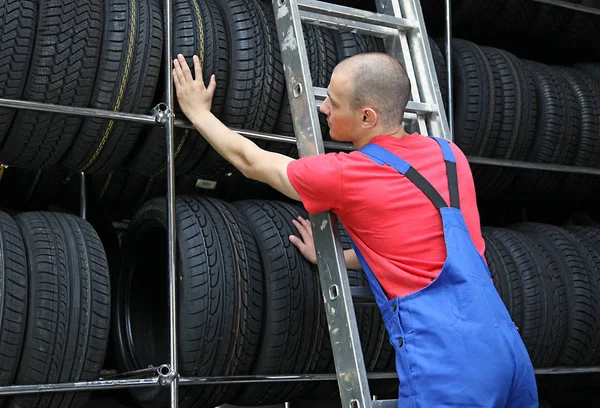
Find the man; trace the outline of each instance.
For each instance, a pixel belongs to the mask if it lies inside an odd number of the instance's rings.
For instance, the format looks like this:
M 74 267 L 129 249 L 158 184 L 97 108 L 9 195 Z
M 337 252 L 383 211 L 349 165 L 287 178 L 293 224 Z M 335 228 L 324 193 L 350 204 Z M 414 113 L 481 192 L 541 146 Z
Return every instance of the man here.
M 310 214 L 330 210 L 337 214 L 354 242 L 354 250 L 344 251 L 348 268 L 362 267 L 368 278 L 396 353 L 396 364 L 400 380 L 399 407 L 463 406 L 468 407 L 537 407 L 537 389 L 530 359 L 516 328 L 492 284 L 489 271 L 483 257 L 484 243 L 481 233 L 472 176 L 466 158 L 456 145 L 443 140 L 404 132 L 402 120 L 410 94 L 410 83 L 402 64 L 386 54 L 370 53 L 347 58 L 337 66 L 332 76 L 321 110 L 327 117 L 332 139 L 353 143 L 357 151 L 350 153 L 333 153 L 295 159 L 260 149 L 251 141 L 231 131 L 210 112 L 211 100 L 216 86 L 214 75 L 205 88 L 198 58 L 194 57 L 195 80 L 182 55 L 174 61 L 174 80 L 181 109 L 212 146 L 247 177 L 266 183 L 293 199 L 302 201 Z M 293 236 L 289 238 L 311 262 L 316 262 L 310 226 L 306 219 L 293 220 L 303 239 Z

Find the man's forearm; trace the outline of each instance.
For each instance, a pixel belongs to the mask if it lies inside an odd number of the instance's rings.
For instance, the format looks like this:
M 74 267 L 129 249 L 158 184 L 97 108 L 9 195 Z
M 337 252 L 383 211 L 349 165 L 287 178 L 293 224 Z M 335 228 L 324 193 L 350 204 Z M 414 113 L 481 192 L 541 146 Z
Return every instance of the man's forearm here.
M 201 112 L 188 118 L 194 126 L 221 156 L 245 175 L 251 165 L 248 159 L 253 150 L 260 149 L 254 142 L 231 130 L 210 112 Z
M 344 256 L 347 270 L 348 269 L 360 269 L 361 267 L 360 263 L 358 259 L 354 250 L 353 249 L 349 249 L 344 251 Z

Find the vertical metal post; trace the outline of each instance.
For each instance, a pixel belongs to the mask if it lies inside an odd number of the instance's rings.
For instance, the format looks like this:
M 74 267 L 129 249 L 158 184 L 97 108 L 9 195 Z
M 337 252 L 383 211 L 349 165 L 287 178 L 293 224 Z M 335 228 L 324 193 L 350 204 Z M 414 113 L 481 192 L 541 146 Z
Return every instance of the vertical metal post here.
M 174 120 L 172 112 L 174 104 L 172 68 L 172 0 L 164 0 L 165 34 L 164 38 L 165 42 L 164 48 L 165 62 L 165 87 L 167 120 L 165 126 L 165 132 L 167 151 L 167 182 L 168 186 L 167 197 L 168 241 L 169 300 L 170 334 L 170 367 L 173 380 L 170 384 L 171 408 L 178 408 L 178 377 L 177 326 L 177 314 L 176 291 L 177 278 L 176 263 L 176 225 L 175 202 L 175 179 L 173 138 L 174 134 Z
M 86 199 L 86 191 L 85 176 L 84 172 L 80 172 L 80 214 L 81 218 L 86 219 L 87 208 L 85 207 L 87 206 Z
M 448 112 L 449 134 L 449 140 L 453 140 L 454 130 L 454 115 L 453 92 L 452 51 L 451 43 L 452 39 L 451 0 L 445 0 L 446 24 L 445 38 L 446 48 L 445 50 L 446 54 L 446 59 L 448 79 Z
M 343 408 L 371 408 L 370 394 L 356 320 L 336 218 L 332 213 L 326 212 L 311 217 L 311 221 L 317 253 L 320 281 L 324 300 L 342 405 Z M 294 120 L 294 129 L 300 156 L 305 156 L 323 153 L 324 149 L 314 93 L 302 28 L 300 12 L 296 0 L 272 0 L 276 19 L 288 95 Z

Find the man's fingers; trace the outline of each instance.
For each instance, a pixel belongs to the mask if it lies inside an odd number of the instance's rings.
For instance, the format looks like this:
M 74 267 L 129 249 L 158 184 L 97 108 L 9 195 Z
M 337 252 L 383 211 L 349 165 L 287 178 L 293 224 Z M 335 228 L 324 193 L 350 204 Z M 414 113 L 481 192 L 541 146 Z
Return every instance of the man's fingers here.
M 306 245 L 304 243 L 302 240 L 294 235 L 290 235 L 289 238 L 290 242 L 302 251 Z
M 176 87 L 178 87 L 180 85 L 179 78 L 175 69 L 173 69 L 173 80 Z
M 182 55 L 180 53 L 177 57 L 180 66 L 183 74 L 183 77 L 188 81 L 193 81 L 193 78 L 188 64 L 185 59 L 186 58 Z
M 199 57 L 195 54 L 193 57 L 193 62 L 195 74 L 195 79 L 201 83 L 203 83 L 203 80 L 202 67 L 200 63 Z
M 309 225 L 308 229 L 304 224 L 297 220 L 292 220 L 292 222 L 302 237 L 303 240 L 305 244 L 312 244 L 312 232 Z
M 181 66 L 179 62 L 179 60 L 175 59 L 173 64 L 174 66 L 174 72 L 177 77 L 179 83 L 181 84 L 184 78 Z
M 311 224 L 309 220 L 302 218 L 304 217 L 299 216 L 298 219 L 301 224 L 306 230 L 308 234 L 312 237 L 312 229 Z
M 216 89 L 217 84 L 216 83 L 216 78 L 214 74 L 210 76 L 211 77 L 209 85 L 207 89 L 208 92 L 211 97 L 213 96 Z

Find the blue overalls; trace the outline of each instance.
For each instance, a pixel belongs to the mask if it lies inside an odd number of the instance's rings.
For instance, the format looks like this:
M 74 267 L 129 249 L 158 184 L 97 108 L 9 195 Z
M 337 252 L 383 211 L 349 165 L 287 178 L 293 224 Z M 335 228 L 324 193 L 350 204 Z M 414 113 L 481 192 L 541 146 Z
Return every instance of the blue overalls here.
M 445 139 L 434 138 L 442 148 L 448 178 L 451 206 L 447 205 L 442 197 L 425 178 L 406 162 L 378 145 L 369 144 L 359 150 L 380 165 L 389 165 L 407 178 L 428 197 L 440 211 L 443 223 L 447 258 L 439 276 L 425 288 L 401 298 L 388 299 L 358 248 L 352 243 L 367 277 L 389 334 L 389 339 L 395 350 L 397 372 L 400 380 L 398 408 L 427 407 L 505 407 L 526 408 L 538 406 L 537 388 L 532 364 L 517 329 L 491 280 L 489 269 L 473 243 L 460 209 L 455 156 L 449 144 Z

